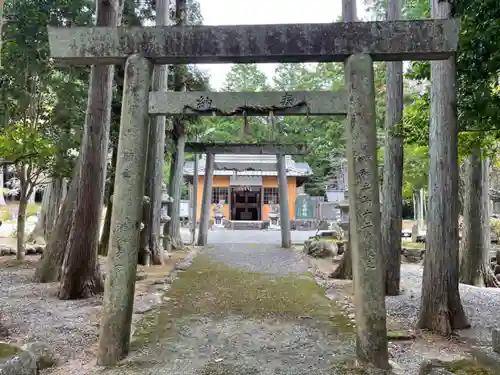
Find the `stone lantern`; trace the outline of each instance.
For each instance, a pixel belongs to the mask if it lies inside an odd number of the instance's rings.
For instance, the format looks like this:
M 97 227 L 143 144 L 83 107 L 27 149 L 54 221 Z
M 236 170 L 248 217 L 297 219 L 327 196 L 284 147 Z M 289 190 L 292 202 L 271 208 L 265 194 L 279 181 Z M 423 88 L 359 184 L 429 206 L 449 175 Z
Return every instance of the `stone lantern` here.
M 169 195 L 165 186 L 162 187 L 161 207 L 160 224 L 164 224 L 171 220 L 171 219 L 168 215 L 168 203 L 169 203 L 173 202 L 173 198 L 169 196 Z
M 345 200 L 336 204 L 336 206 L 340 211 L 340 219 L 338 224 L 342 229 L 346 233 L 349 229 L 349 202 Z
M 347 190 L 344 195 L 344 200 L 337 203 L 336 206 L 340 211 L 340 218 L 338 224 L 344 233 L 344 242 L 348 244 L 350 236 L 349 233 L 349 204 Z M 339 247 L 339 255 L 344 251 L 344 246 Z

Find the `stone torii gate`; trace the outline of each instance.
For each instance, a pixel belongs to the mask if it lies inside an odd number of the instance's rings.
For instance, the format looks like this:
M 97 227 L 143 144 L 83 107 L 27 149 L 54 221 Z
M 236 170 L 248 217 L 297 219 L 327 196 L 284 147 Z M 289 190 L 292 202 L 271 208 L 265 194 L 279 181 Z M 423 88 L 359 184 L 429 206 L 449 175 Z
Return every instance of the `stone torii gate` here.
M 346 106 L 347 98 L 344 91 L 335 92 L 323 91 L 302 92 L 298 91 L 287 92 L 151 92 L 149 98 L 149 114 L 171 116 L 177 115 L 206 116 L 266 116 L 270 114 L 274 116 L 303 116 L 307 115 L 322 116 L 347 116 Z M 207 235 L 209 226 L 210 204 L 214 168 L 212 164 L 215 154 L 231 153 L 236 154 L 277 155 L 277 164 L 281 226 L 281 243 L 283 248 L 291 248 L 290 222 L 288 200 L 288 188 L 284 155 L 302 154 L 306 151 L 297 145 L 273 145 L 231 144 L 187 143 L 185 152 L 202 153 L 207 154 L 203 192 L 198 245 L 203 246 L 207 244 Z
M 385 302 L 383 288 L 383 271 L 380 247 L 380 207 L 378 186 L 373 61 L 432 60 L 446 60 L 454 56 L 458 46 L 459 24 L 457 20 L 435 20 L 266 25 L 222 26 L 188 26 L 129 28 L 124 27 L 52 28 L 48 30 L 51 55 L 56 61 L 82 65 L 101 64 L 126 64 L 115 188 L 115 200 L 122 203 L 113 207 L 109 254 L 110 267 L 105 287 L 104 309 L 100 338 L 100 364 L 113 364 L 129 351 L 130 331 L 142 201 L 148 126 L 148 98 L 153 64 L 297 62 L 345 62 L 348 101 L 347 118 L 350 221 L 355 292 L 357 343 L 357 356 L 360 361 L 382 368 L 388 368 Z M 447 116 L 455 116 L 453 111 L 448 111 Z M 113 349 L 106 345 L 114 342 Z

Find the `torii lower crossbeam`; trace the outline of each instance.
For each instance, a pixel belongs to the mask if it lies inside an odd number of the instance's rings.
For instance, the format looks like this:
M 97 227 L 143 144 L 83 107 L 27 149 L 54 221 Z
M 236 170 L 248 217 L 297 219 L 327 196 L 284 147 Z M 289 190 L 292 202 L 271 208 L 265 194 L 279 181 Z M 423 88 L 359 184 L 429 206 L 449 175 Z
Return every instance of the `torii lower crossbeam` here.
M 344 91 L 318 91 L 306 92 L 300 91 L 278 92 L 151 92 L 149 98 L 149 115 L 182 115 L 205 116 L 267 116 L 272 111 L 275 116 L 299 116 L 310 115 L 314 116 L 337 115 L 345 116 L 347 112 L 347 97 Z

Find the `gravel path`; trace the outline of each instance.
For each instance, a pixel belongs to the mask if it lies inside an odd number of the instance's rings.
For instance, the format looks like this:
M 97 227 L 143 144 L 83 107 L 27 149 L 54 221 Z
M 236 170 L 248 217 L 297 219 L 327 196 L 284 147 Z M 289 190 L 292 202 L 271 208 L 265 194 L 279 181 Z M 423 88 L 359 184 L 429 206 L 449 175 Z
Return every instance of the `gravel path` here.
M 329 304 L 310 276 L 306 281 L 304 273 L 308 271 L 308 262 L 296 252 L 281 249 L 275 245 L 249 245 L 225 243 L 207 247 L 193 263 L 193 267 L 182 274 L 172 288 L 173 295 L 167 297 L 167 304 L 175 305 L 178 300 L 177 290 L 184 287 L 192 292 L 197 304 L 189 311 L 197 314 L 188 317 L 186 313 L 179 314 L 185 318 L 177 318 L 169 323 L 178 328 L 175 335 L 148 345 L 130 357 L 127 365 L 117 369 L 105 371 L 106 374 L 120 374 L 169 375 L 173 374 L 198 375 L 251 375 L 255 374 L 270 375 L 336 375 L 336 371 L 332 369 L 332 362 L 344 356 L 353 354 L 354 346 L 352 333 L 335 333 L 324 328 L 325 322 L 315 316 L 304 316 L 299 319 L 288 318 L 286 311 L 275 310 L 264 316 L 248 314 L 253 305 L 263 304 L 269 294 L 276 293 L 276 305 L 281 306 L 289 297 L 262 287 L 262 300 L 258 291 L 248 290 L 247 305 L 240 305 L 237 294 L 232 302 L 212 294 L 221 289 L 246 291 L 238 284 L 249 281 L 249 289 L 254 288 L 253 281 L 280 284 L 283 277 L 293 285 L 295 279 L 312 286 L 314 290 L 321 293 L 321 300 L 314 300 L 314 304 Z M 206 271 L 202 268 L 195 269 L 202 256 L 222 267 L 220 273 L 227 273 L 237 278 L 238 272 L 242 273 L 241 280 L 233 279 L 230 286 L 220 280 L 199 293 L 194 291 L 196 282 L 188 280 Z M 229 310 L 240 310 L 240 314 L 228 310 L 215 315 L 212 307 L 227 303 Z M 167 318 L 160 315 L 153 332 L 160 331 Z M 207 274 L 207 284 L 218 278 Z M 301 293 L 284 289 L 286 293 Z M 198 295 L 206 301 L 200 303 Z M 317 298 L 318 296 L 309 296 L 305 298 Z
M 277 245 L 264 245 L 256 243 L 252 244 L 241 244 L 218 244 L 213 246 L 209 246 L 206 250 L 206 254 L 216 260 L 230 266 L 246 270 L 252 272 L 269 273 L 277 275 L 287 275 L 291 273 L 303 273 L 308 271 L 308 264 L 301 254 L 297 252 L 284 250 Z

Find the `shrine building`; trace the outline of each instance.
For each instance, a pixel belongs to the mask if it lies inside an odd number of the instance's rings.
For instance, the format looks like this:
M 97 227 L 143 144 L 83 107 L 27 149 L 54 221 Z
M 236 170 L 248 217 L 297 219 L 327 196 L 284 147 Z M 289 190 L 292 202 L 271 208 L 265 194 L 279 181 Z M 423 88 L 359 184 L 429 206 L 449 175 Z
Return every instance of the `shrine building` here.
M 277 167 L 276 169 L 277 158 L 275 155 L 215 154 L 215 159 L 211 205 L 211 216 L 214 209 L 214 205 L 224 201 L 224 220 L 228 221 L 265 222 L 269 220 L 268 214 L 271 210 L 271 204 L 279 204 Z M 295 220 L 295 203 L 297 194 L 303 192 L 303 186 L 312 172 L 310 166 L 304 162 L 295 162 L 291 156 L 285 156 L 288 187 L 288 199 L 290 220 Z M 202 197 L 205 174 L 205 154 L 199 159 L 198 168 L 197 208 L 197 220 L 200 219 Z M 188 182 L 190 191 L 192 193 L 194 169 L 194 161 L 187 161 L 184 166 L 184 177 Z

